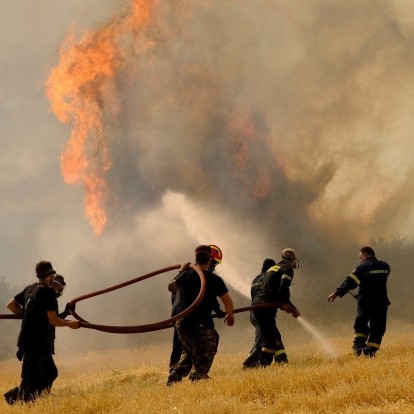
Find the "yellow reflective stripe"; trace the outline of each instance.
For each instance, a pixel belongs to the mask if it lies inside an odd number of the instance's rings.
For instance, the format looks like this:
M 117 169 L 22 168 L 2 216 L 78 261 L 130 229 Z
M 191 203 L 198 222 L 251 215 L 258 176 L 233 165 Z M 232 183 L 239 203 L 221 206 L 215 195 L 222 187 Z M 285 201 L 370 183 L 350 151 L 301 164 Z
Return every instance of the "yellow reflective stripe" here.
M 361 337 L 367 339 L 368 337 L 368 335 L 361 333 L 355 333 L 355 338 Z
M 277 272 L 280 268 L 280 266 L 275 265 L 268 269 L 268 271 L 273 271 Z
M 283 274 L 281 279 L 285 279 L 292 280 L 292 277 L 286 274 Z
M 262 347 L 262 352 L 271 353 L 269 354 L 274 354 L 276 356 L 286 353 L 284 349 L 276 350 L 264 347 Z
M 357 276 L 353 275 L 355 274 L 350 274 L 349 277 L 351 277 L 357 284 L 358 285 L 361 283 Z
M 367 342 L 367 346 L 379 349 L 380 348 L 380 344 L 375 343 L 371 342 Z
M 286 353 L 284 349 L 282 349 L 274 353 L 275 356 L 278 356 Z

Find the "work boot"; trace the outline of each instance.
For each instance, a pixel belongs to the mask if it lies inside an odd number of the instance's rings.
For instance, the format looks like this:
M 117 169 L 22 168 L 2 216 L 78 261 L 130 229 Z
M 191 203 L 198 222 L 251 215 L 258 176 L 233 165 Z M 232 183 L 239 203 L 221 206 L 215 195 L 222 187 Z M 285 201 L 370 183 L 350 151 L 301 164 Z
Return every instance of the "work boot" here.
M 243 363 L 243 369 L 254 368 L 256 368 L 260 366 L 261 365 L 260 360 L 260 354 L 261 354 L 260 350 L 254 350 L 254 351 L 250 353 Z
M 363 349 L 363 353 L 365 357 L 371 358 L 375 357 L 375 352 L 376 354 L 377 349 L 372 347 L 366 347 Z
M 210 378 L 207 374 L 203 374 L 191 373 L 189 376 L 189 380 L 193 382 L 199 381 L 201 380 L 210 379 Z
M 359 357 L 363 352 L 363 350 L 367 347 L 356 347 L 355 345 L 352 347 L 354 355 L 357 357 Z
M 167 386 L 170 386 L 176 383 L 181 382 L 182 378 L 179 376 L 175 374 L 170 374 L 167 380 Z
M 15 403 L 19 400 L 19 387 L 15 387 L 7 392 L 3 395 L 6 401 L 9 405 L 13 405 Z
M 366 342 L 364 338 L 358 337 L 359 338 L 355 338 L 353 343 L 353 347 L 352 347 L 354 355 L 358 357 L 359 356 L 363 353 L 363 351 L 366 347 Z
M 274 357 L 274 362 L 278 364 L 287 364 L 288 362 L 288 358 L 285 352 L 281 354 Z

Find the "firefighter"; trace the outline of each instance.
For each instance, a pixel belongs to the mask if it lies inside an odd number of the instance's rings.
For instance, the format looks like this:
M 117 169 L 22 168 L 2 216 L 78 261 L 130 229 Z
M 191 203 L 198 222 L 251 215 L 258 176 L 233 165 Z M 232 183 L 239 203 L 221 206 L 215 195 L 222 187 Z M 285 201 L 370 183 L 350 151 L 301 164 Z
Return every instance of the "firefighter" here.
M 169 365 L 169 372 L 171 373 L 180 359 L 183 352 L 183 348 L 177 331 L 174 325 L 173 344 Z M 211 258 L 212 258 L 209 271 L 214 272 L 217 265 L 221 263 L 223 256 L 221 249 L 216 245 L 210 245 L 211 251 Z M 177 290 L 171 294 L 172 310 L 171 316 L 175 316 L 185 309 L 180 309 L 180 294 L 179 290 Z M 219 303 L 216 298 L 213 310 L 218 318 L 224 318 L 227 314 L 220 307 Z M 186 365 L 187 367 L 187 371 L 184 370 L 182 376 L 184 377 L 188 375 L 192 366 L 192 358 L 191 354 L 186 354 L 188 358 Z M 178 275 L 190 264 L 188 262 L 183 264 Z M 218 334 L 217 335 L 217 347 L 219 339 Z M 184 361 L 182 361 L 182 365 L 184 366 Z
M 373 248 L 369 246 L 363 246 L 359 252 L 359 259 L 360 263 L 336 290 L 336 291 L 328 296 L 328 301 L 333 302 L 338 296 L 342 297 L 351 290 L 359 286 L 357 298 L 358 303 L 357 308 L 357 314 L 354 326 L 355 335 L 353 345 L 353 351 L 356 356 L 363 354 L 368 357 L 373 357 L 380 347 L 381 342 L 386 329 L 387 310 L 390 304 L 387 294 L 387 280 L 391 270 L 389 264 L 376 258 Z
M 206 290 L 203 298 L 196 308 L 187 316 L 177 321 L 175 325 L 184 349 L 180 359 L 168 377 L 167 385 L 171 385 L 182 380 L 188 369 L 188 354 L 191 354 L 193 368 L 189 376 L 190 381 L 196 381 L 209 378 L 208 374 L 217 350 L 217 332 L 214 328 L 214 323 L 211 315 L 217 296 L 221 298 L 226 311 L 225 323 L 229 326 L 233 326 L 234 322 L 233 309 L 233 303 L 223 279 L 215 274 L 209 271 L 212 259 L 211 254 L 211 247 L 207 245 L 202 245 L 197 247 L 195 252 L 196 264 L 204 273 L 206 281 Z M 180 308 L 185 309 L 195 300 L 200 290 L 201 283 L 196 271 L 190 269 L 183 271 L 169 283 L 168 288 L 171 293 L 180 289 Z
M 260 285 L 252 300 L 252 305 L 269 303 L 282 304 L 278 307 L 297 318 L 301 314 L 298 310 L 290 301 L 290 287 L 294 274 L 294 270 L 298 267 L 299 263 L 294 250 L 290 248 L 285 248 L 282 253 L 282 260 L 272 267 L 266 272 Z M 254 309 L 253 314 L 258 323 L 260 331 L 263 337 L 264 344 L 262 348 L 262 366 L 266 366 L 271 364 L 273 359 L 275 363 L 287 363 L 288 359 L 284 347 L 280 333 L 276 325 L 276 319 L 277 307 L 267 307 L 269 308 Z
M 50 331 L 50 325 L 57 327 L 69 327 L 73 329 L 79 329 L 79 321 L 68 321 L 58 317 L 58 306 L 55 292 L 50 286 L 56 273 L 50 261 L 42 261 L 36 264 L 36 274 L 38 282 L 28 286 L 9 301 L 7 308 L 14 313 L 22 316 L 22 322 L 17 344 L 20 351 L 18 357 L 22 362 L 21 382 L 19 386 L 12 389 L 3 395 L 9 406 L 19 401 L 26 402 L 31 402 L 44 392 L 48 392 L 52 383 L 59 375 L 51 353 L 49 341 Z
M 250 311 L 250 323 L 254 326 L 255 330 L 255 339 L 252 347 L 247 357 L 243 363 L 243 368 L 251 368 L 258 367 L 262 365 L 262 354 L 263 338 L 257 321 L 252 311 Z M 255 277 L 252 282 L 251 287 L 251 299 L 253 299 L 262 282 L 265 275 L 268 269 L 277 263 L 272 259 L 266 259 L 263 261 L 262 268 L 260 274 Z

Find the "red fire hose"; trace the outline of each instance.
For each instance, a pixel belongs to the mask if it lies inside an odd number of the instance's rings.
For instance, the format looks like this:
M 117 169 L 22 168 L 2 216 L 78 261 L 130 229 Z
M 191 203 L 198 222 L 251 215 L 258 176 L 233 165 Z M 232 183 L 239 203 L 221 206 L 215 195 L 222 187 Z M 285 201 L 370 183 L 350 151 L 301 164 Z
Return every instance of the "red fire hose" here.
M 190 264 L 189 267 L 196 271 L 200 279 L 201 285 L 200 292 L 192 304 L 183 311 L 171 318 L 158 322 L 150 324 L 133 326 L 116 326 L 93 324 L 88 322 L 84 319 L 75 311 L 76 303 L 81 301 L 119 289 L 155 276 L 182 267 L 179 265 L 175 265 L 158 270 L 116 285 L 97 291 L 83 295 L 71 300 L 68 304 L 70 309 L 70 313 L 79 321 L 81 327 L 109 333 L 125 334 L 150 332 L 170 328 L 174 325 L 174 322 L 190 314 L 203 298 L 206 290 L 206 283 L 204 273 L 197 267 Z M 236 309 L 235 308 L 234 313 L 238 313 L 260 308 L 273 307 L 281 307 L 279 303 L 255 305 Z M 21 319 L 22 315 L 8 314 L 0 314 L 0 319 Z
M 201 285 L 200 292 L 192 304 L 186 309 L 175 316 L 163 321 L 150 324 L 134 326 L 114 326 L 93 324 L 87 322 L 78 315 L 75 311 L 71 311 L 72 315 L 81 321 L 80 326 L 85 328 L 98 330 L 103 332 L 128 334 L 133 333 L 141 333 L 154 331 L 164 329 L 172 326 L 175 321 L 184 317 L 191 313 L 196 306 L 200 303 L 204 296 L 206 288 L 206 283 L 204 273 L 197 267 L 193 265 L 189 265 L 189 267 L 196 271 L 200 279 Z M 180 265 L 177 265 L 159 270 L 145 275 L 124 283 L 99 291 L 76 298 L 69 302 L 69 305 L 73 305 L 82 300 L 106 293 L 129 285 L 168 271 L 180 268 Z

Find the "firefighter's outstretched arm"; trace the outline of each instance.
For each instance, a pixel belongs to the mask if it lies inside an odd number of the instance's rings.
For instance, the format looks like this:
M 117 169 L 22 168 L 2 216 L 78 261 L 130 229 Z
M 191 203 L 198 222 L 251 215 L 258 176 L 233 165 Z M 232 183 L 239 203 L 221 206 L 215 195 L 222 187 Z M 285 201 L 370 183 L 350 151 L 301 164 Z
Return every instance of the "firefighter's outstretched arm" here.
M 347 276 L 343 283 L 342 282 L 341 286 L 336 289 L 336 292 L 332 293 L 328 296 L 328 300 L 329 302 L 333 302 L 338 296 L 342 298 L 349 290 L 352 290 L 359 286 L 360 282 L 359 278 L 355 275 L 355 272 Z

